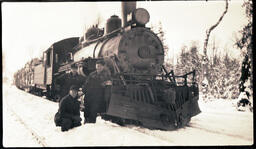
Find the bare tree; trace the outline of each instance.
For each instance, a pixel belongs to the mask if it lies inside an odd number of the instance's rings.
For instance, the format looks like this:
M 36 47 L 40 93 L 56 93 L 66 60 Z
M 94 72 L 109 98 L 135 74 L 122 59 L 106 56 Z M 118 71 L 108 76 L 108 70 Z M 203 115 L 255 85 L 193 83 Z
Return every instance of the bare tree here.
M 209 28 L 206 32 L 206 38 L 204 44 L 203 53 L 204 51 L 203 66 L 203 76 L 204 80 L 207 80 L 204 82 L 208 82 L 207 78 L 208 72 L 208 63 L 209 61 L 207 55 L 207 48 L 208 42 L 210 35 L 210 34 L 220 23 L 227 12 L 228 10 L 228 0 L 226 0 L 226 6 L 224 11 L 221 16 L 216 23 Z M 206 88 L 206 92 L 208 89 L 209 88 Z M 205 86 L 208 87 L 208 85 Z
M 222 20 L 226 13 L 227 13 L 228 7 L 228 0 L 226 0 L 226 5 L 225 10 L 217 22 L 217 23 L 210 27 L 206 32 L 206 38 L 204 44 L 204 55 L 207 55 L 207 47 L 209 38 L 211 31 L 217 27 Z

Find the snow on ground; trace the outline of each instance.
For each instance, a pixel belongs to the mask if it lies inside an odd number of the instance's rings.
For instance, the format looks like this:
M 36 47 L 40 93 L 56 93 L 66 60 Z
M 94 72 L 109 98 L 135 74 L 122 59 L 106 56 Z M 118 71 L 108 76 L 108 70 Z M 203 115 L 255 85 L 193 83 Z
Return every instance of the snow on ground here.
M 176 131 L 165 131 L 144 129 L 138 128 L 140 131 L 150 135 L 155 136 L 164 140 L 168 140 L 177 145 L 185 145 L 189 146 L 194 145 L 199 146 L 197 145 L 203 146 L 207 145 L 211 146 L 220 145 L 253 145 L 253 112 L 242 112 L 236 111 L 236 108 L 232 106 L 233 102 L 221 99 L 218 100 L 215 100 L 211 102 L 206 102 L 199 100 L 199 106 L 202 112 L 198 115 L 192 118 L 189 126 L 179 129 Z
M 14 116 L 14 114 L 5 106 L 4 105 L 3 112 L 3 134 L 3 145 L 6 147 L 10 146 L 15 147 L 39 147 L 41 146 L 37 143 L 35 139 L 28 130 L 26 130 L 25 126 L 20 123 L 18 118 Z M 17 133 L 18 132 L 20 133 Z
M 61 128 L 55 126 L 54 121 L 54 115 L 58 109 L 58 104 L 47 100 L 24 92 L 20 90 L 13 86 L 9 86 L 3 85 L 4 92 L 3 101 L 5 107 L 9 106 L 20 117 L 30 126 L 33 131 L 40 135 L 40 139 L 44 141 L 46 145 L 51 147 L 64 146 L 143 146 L 148 145 L 152 146 L 159 145 L 171 145 L 170 143 L 160 139 L 133 130 L 126 127 L 121 127 L 116 124 L 102 120 L 98 116 L 96 124 L 87 124 L 70 130 L 66 132 L 61 132 Z M 24 132 L 20 129 L 18 132 L 13 132 L 11 128 L 9 128 L 8 122 L 4 120 L 3 122 L 5 126 L 3 130 L 4 131 L 3 136 L 4 140 L 12 140 L 13 144 L 5 143 L 9 141 L 4 141 L 4 146 L 8 147 L 21 146 L 31 146 L 29 142 L 18 142 L 14 141 L 19 138 L 12 138 L 7 134 L 14 133 L 22 134 Z M 10 117 L 6 111 L 2 114 L 6 117 Z M 81 118 L 82 117 L 83 113 L 81 113 Z M 24 131 L 28 131 L 25 128 Z M 17 121 L 17 125 L 19 124 Z
M 173 131 L 152 130 L 131 125 L 123 127 L 104 120 L 99 117 L 98 116 L 96 124 L 86 124 L 72 129 L 66 132 L 61 132 L 60 127 L 56 127 L 54 123 L 54 114 L 57 112 L 58 104 L 42 98 L 27 93 L 18 89 L 14 86 L 9 86 L 3 83 L 3 117 L 4 115 L 3 124 L 3 142 L 5 147 L 30 146 L 41 146 L 34 140 L 35 136 L 29 135 L 29 131 L 35 132 L 37 137 L 43 144 L 45 146 L 55 147 L 60 146 L 156 146 L 163 146 L 206 145 L 249 145 L 253 144 L 253 112 L 238 112 L 232 105 L 233 102 L 221 99 L 206 103 L 199 100 L 199 105 L 201 109 L 202 113 L 192 118 L 188 127 L 183 128 Z M 15 120 L 17 116 L 22 119 L 31 130 L 29 130 L 23 126 L 20 122 Z M 14 110 L 17 115 L 16 117 L 9 112 Z M 15 134 L 20 137 L 11 137 Z M 83 120 L 83 114 L 81 111 L 81 117 Z M 22 137 L 22 141 L 18 139 Z

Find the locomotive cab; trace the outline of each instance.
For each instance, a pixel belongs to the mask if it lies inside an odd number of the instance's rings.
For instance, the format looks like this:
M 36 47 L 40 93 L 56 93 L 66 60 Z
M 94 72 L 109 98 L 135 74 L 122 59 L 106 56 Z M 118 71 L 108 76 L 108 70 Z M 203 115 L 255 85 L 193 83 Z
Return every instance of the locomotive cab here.
M 55 94 L 55 88 L 54 79 L 58 76 L 63 73 L 69 68 L 67 64 L 74 61 L 73 60 L 73 53 L 72 48 L 76 46 L 78 43 L 79 37 L 74 37 L 76 38 L 71 38 L 65 39 L 55 43 L 48 48 L 43 54 L 43 63 L 39 64 L 34 67 L 34 84 L 37 89 L 37 91 L 35 91 L 41 95 L 44 95 L 50 98 L 54 98 Z

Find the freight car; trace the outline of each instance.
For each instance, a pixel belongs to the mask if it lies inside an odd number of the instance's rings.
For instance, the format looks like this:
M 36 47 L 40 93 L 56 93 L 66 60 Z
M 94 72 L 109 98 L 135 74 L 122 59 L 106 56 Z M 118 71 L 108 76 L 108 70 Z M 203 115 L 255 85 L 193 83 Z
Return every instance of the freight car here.
M 72 51 L 71 53 L 73 47 L 78 44 L 79 37 L 74 37 L 72 38 L 68 38 L 55 43 L 49 47 L 46 51 L 43 52 L 43 56 L 42 59 L 34 59 L 27 63 L 25 67 L 20 70 L 14 75 L 15 81 L 16 86 L 29 92 L 37 94 L 42 96 L 46 96 L 51 99 L 54 100 L 56 99 L 55 92 L 55 86 L 54 81 L 60 74 L 68 72 L 69 69 L 71 64 L 72 60 L 70 56 L 72 55 Z
M 162 43 L 155 33 L 145 26 L 148 22 L 150 17 L 148 11 L 142 8 L 136 8 L 136 2 L 122 2 L 122 20 L 116 15 L 110 17 L 107 21 L 105 30 L 95 26 L 89 29 L 83 37 L 77 38 L 69 38 L 53 44 L 49 49 L 44 52 L 42 63 L 34 67 L 34 84 L 36 89 L 41 89 L 39 91 L 56 100 L 56 96 L 54 80 L 60 75 L 69 71 L 71 65 L 77 65 L 79 74 L 85 77 L 95 70 L 95 62 L 99 59 L 104 59 L 106 65 L 111 71 L 113 83 L 110 93 L 110 97 L 108 101 L 107 110 L 100 115 L 105 119 L 109 119 L 122 124 L 129 123 L 134 123 L 142 125 L 149 128 L 155 128 L 167 130 L 172 130 L 186 125 L 192 117 L 200 113 L 198 102 L 199 96 L 198 86 L 195 80 L 195 71 L 186 74 L 181 76 L 175 76 L 173 71 L 168 72 L 163 65 L 164 61 L 164 52 Z M 15 76 L 18 78 L 23 71 Z M 180 77 L 184 81 L 178 81 Z

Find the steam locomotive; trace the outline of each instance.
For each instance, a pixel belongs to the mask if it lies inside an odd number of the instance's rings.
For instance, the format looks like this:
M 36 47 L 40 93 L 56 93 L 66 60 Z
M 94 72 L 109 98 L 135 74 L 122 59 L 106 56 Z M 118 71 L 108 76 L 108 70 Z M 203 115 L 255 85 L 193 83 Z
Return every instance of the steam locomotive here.
M 43 60 L 35 59 L 27 63 L 25 67 L 17 72 L 14 76 L 15 83 L 18 88 L 40 95 L 44 95 L 55 101 L 57 95 L 56 88 L 55 79 L 59 76 L 70 71 L 71 65 L 75 65 L 78 69 L 79 74 L 86 77 L 95 70 L 96 61 L 99 59 L 104 59 L 106 66 L 111 72 L 113 83 L 111 89 L 111 96 L 108 103 L 106 112 L 100 114 L 109 118 L 114 118 L 120 122 L 125 123 L 132 122 L 146 127 L 167 130 L 173 130 L 187 125 L 192 117 L 200 113 L 198 104 L 199 94 L 198 86 L 195 80 L 195 71 L 179 76 L 174 75 L 174 71 L 168 72 L 163 65 L 164 61 L 164 52 L 162 43 L 155 33 L 145 26 L 149 21 L 150 17 L 148 11 L 143 8 L 136 8 L 136 2 L 122 2 L 122 20 L 116 15 L 111 16 L 107 21 L 105 30 L 94 26 L 87 30 L 86 34 L 82 37 L 77 37 L 65 39 L 55 43 L 48 48 L 43 54 Z

